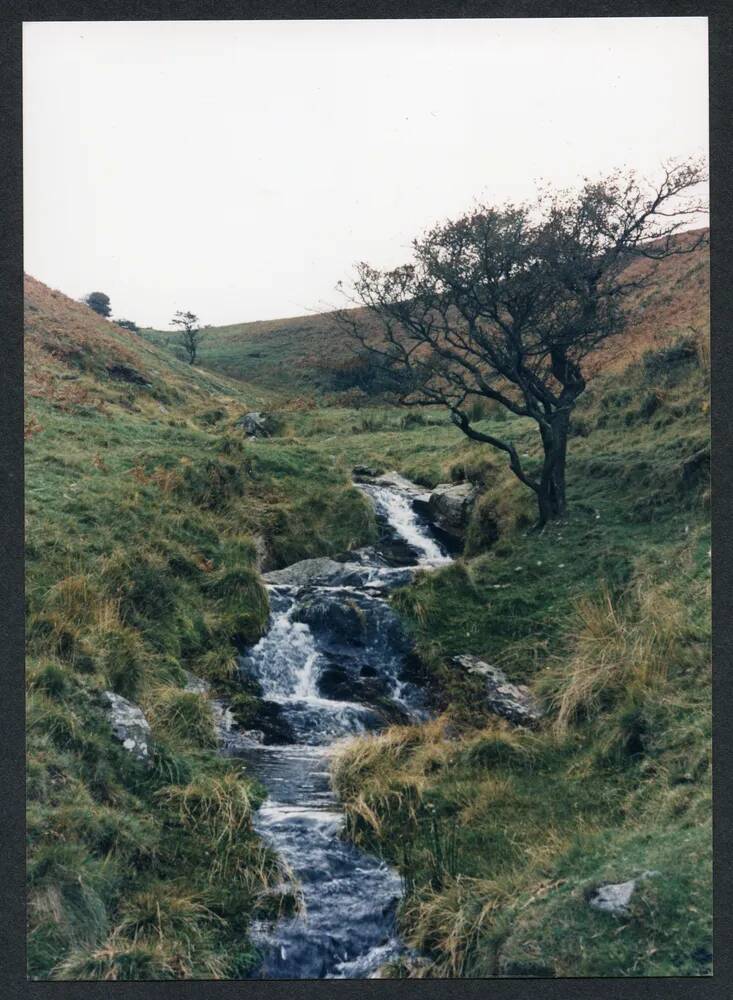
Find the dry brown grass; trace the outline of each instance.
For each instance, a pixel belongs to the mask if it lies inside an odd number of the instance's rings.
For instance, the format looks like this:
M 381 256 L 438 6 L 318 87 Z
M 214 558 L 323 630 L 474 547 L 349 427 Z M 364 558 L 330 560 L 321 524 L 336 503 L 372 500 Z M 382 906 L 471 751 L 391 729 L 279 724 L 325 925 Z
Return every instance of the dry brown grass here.
M 550 701 L 556 713 L 554 729 L 561 737 L 578 717 L 591 718 L 598 714 L 604 704 L 623 693 L 629 695 L 663 685 L 677 646 L 687 629 L 687 614 L 680 600 L 669 595 L 664 586 L 641 579 L 622 600 L 614 600 L 606 588 L 599 598 L 583 598 L 576 606 L 576 627 L 569 635 L 573 652 L 553 668 Z

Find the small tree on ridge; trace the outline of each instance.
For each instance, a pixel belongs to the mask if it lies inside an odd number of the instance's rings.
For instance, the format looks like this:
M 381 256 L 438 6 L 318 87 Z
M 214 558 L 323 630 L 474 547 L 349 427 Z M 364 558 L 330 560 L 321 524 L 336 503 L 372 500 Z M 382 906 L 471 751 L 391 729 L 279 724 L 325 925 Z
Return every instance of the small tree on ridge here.
M 193 312 L 178 310 L 171 321 L 173 325 L 179 327 L 179 342 L 185 351 L 189 365 L 195 365 L 199 346 L 204 334 L 199 325 L 199 319 Z

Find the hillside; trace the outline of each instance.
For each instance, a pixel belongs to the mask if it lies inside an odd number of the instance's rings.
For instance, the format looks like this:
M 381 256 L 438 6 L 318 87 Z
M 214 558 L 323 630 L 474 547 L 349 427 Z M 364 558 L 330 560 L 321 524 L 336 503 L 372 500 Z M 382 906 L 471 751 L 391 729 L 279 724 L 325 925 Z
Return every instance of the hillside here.
M 343 379 L 338 378 L 338 370 L 352 354 L 351 346 L 333 325 L 331 313 L 210 327 L 201 347 L 200 362 L 202 366 L 234 378 L 247 380 L 259 386 L 291 395 L 330 394 L 343 389 Z M 691 327 L 706 333 L 709 326 L 709 284 L 708 271 L 709 249 L 705 247 L 689 256 L 670 257 L 656 266 L 647 260 L 636 261 L 629 270 L 635 275 L 655 272 L 650 287 L 629 299 L 630 326 L 624 336 L 614 343 L 612 355 L 606 361 L 615 369 L 621 369 L 666 338 L 688 332 Z M 175 335 L 166 331 L 144 330 L 144 334 L 158 344 L 171 346 L 175 345 Z M 695 238 L 698 230 L 679 238 L 682 244 Z
M 40 979 L 241 978 L 253 959 L 246 932 L 253 915 L 280 905 L 281 865 L 251 830 L 251 817 L 263 790 L 218 753 L 209 696 L 191 683 L 192 675 L 209 683 L 213 695 L 233 692 L 236 646 L 256 641 L 267 624 L 268 602 L 258 568 L 347 548 L 369 539 L 372 525 L 365 501 L 324 455 L 290 441 L 272 452 L 246 440 L 233 421 L 271 397 L 179 361 L 31 278 L 26 278 L 26 596 L 27 600 L 29 976 Z M 141 707 L 150 726 L 148 757 L 135 760 L 112 735 L 105 691 Z
M 162 346 L 117 327 L 31 278 L 26 281 L 29 943 L 29 975 L 41 979 L 243 978 L 254 967 L 251 920 L 293 907 L 280 890 L 283 862 L 264 847 L 251 825 L 264 791 L 241 766 L 217 754 L 209 696 L 190 682 L 203 677 L 251 725 L 261 702 L 234 674 L 234 653 L 263 634 L 269 610 L 260 572 L 312 556 L 338 554 L 376 539 L 373 513 L 350 479 L 356 464 L 398 471 L 420 484 L 472 483 L 478 492 L 457 559 L 394 592 L 392 603 L 412 637 L 433 719 L 350 741 L 334 763 L 333 782 L 347 813 L 349 837 L 397 866 L 406 892 L 398 914 L 402 937 L 415 951 L 382 971 L 389 976 L 654 976 L 711 974 L 709 368 L 706 255 L 672 259 L 637 309 L 632 330 L 581 399 L 568 452 L 568 522 L 532 533 L 532 499 L 493 451 L 467 441 L 442 413 L 315 404 L 311 396 L 327 334 L 319 317 L 213 330 L 199 368 L 179 362 Z M 456 657 L 478 656 L 533 692 L 545 712 L 536 728 L 516 727 L 487 710 L 481 685 Z M 141 706 L 151 726 L 151 767 L 133 762 L 111 733 L 101 692 L 110 691 Z M 491 411 L 478 426 L 509 439 L 529 462 L 540 460 L 535 428 L 524 419 Z M 613 915 L 588 905 L 600 886 L 637 880 L 628 911 Z M 266 439 L 245 439 L 235 420 L 254 407 L 272 412 L 276 434 Z M 239 359 L 254 346 L 259 366 L 243 370 Z

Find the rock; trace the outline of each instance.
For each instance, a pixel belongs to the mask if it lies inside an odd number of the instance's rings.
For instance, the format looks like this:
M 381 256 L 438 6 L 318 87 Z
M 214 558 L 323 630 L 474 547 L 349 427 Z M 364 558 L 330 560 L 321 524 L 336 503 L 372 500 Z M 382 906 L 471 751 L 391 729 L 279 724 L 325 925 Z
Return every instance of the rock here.
M 408 654 L 412 645 L 400 619 L 385 601 L 361 591 L 345 589 L 341 591 L 319 591 L 306 592 L 300 599 L 292 620 L 307 623 L 322 650 L 339 653 L 348 646 L 367 650 L 370 656 L 378 661 L 383 657 Z M 367 663 L 360 654 L 360 663 Z
M 459 541 L 463 539 L 478 491 L 475 486 L 469 483 L 459 484 L 440 484 L 430 494 L 428 502 L 428 517 L 436 527 L 450 537 Z
M 107 366 L 107 371 L 111 379 L 118 381 L 122 381 L 147 387 L 152 386 L 139 371 L 132 366 L 120 363 Z
M 185 691 L 203 694 L 207 694 L 210 690 L 210 684 L 205 679 L 198 677 L 188 670 L 184 670 L 187 678 L 185 687 Z
M 266 415 L 258 411 L 252 411 L 240 417 L 235 423 L 235 426 L 243 430 L 246 435 L 252 437 L 265 437 L 269 436 L 268 423 L 268 419 Z
M 681 484 L 684 490 L 690 491 L 696 488 L 701 484 L 709 482 L 710 476 L 710 468 L 711 454 L 710 447 L 706 446 L 695 453 L 691 456 L 682 464 L 681 471 Z
M 427 499 L 430 493 L 423 488 L 396 472 L 392 471 L 378 476 L 374 479 L 375 484 L 391 487 L 412 498 L 423 498 Z
M 621 883 L 607 883 L 592 889 L 586 893 L 586 900 L 592 908 L 619 916 L 627 915 L 632 897 L 640 882 L 648 878 L 657 876 L 661 873 L 654 871 L 645 871 L 640 876 Z
M 376 591 L 387 591 L 403 585 L 410 581 L 416 570 L 415 567 L 395 568 L 371 565 L 366 562 L 341 562 L 325 556 L 301 561 L 283 569 L 271 571 L 263 575 L 263 579 L 266 583 L 277 586 L 295 587 L 318 586 L 341 587 L 367 587 Z
M 527 686 L 512 684 L 500 669 L 490 665 L 476 656 L 466 655 L 453 657 L 453 662 L 465 669 L 468 673 L 480 675 L 485 681 L 485 692 L 486 706 L 489 710 L 515 724 L 531 727 L 536 726 L 543 714 L 541 707 Z
M 381 470 L 375 467 L 371 467 L 363 465 L 358 465 L 352 468 L 352 475 L 359 480 L 360 478 L 373 479 L 380 475 Z
M 309 585 L 340 585 L 343 577 L 349 573 L 349 563 L 341 563 L 328 557 L 317 557 L 297 562 L 283 569 L 271 571 L 263 575 L 263 580 L 269 584 L 299 587 Z
M 255 732 L 259 734 L 262 740 L 266 745 L 279 744 L 288 744 L 294 742 L 294 737 L 292 727 L 284 714 L 283 707 L 280 703 L 268 700 L 261 700 L 255 713 L 247 727 L 247 732 Z
M 150 726 L 141 710 L 138 706 L 119 695 L 109 691 L 104 691 L 103 695 L 111 725 L 113 735 L 136 760 L 149 766 L 152 764 L 152 738 Z

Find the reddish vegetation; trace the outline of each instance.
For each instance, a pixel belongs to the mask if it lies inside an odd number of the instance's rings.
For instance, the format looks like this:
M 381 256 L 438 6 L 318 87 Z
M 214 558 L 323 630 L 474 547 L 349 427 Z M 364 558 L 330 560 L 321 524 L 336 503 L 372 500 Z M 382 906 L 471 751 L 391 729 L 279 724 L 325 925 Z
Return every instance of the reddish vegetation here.
M 62 405 L 85 403 L 92 381 L 63 379 L 70 374 L 106 375 L 106 366 L 116 363 L 130 365 L 145 373 L 145 364 L 158 352 L 139 336 L 103 319 L 86 306 L 72 300 L 31 277 L 25 277 L 26 320 L 26 395 L 44 397 Z M 643 258 L 630 265 L 630 272 L 654 272 L 651 286 L 629 299 L 630 323 L 624 335 L 605 347 L 598 359 L 606 369 L 619 370 L 645 352 L 678 335 L 694 332 L 704 352 L 709 341 L 709 252 L 707 246 L 687 255 L 672 257 L 656 264 Z M 284 371 L 334 372 L 353 366 L 352 347 L 334 328 L 329 313 L 317 315 L 259 322 L 212 330 L 210 344 L 240 345 L 243 352 L 261 345 L 273 356 L 254 366 L 245 356 L 209 357 L 205 349 L 203 363 L 237 377 L 246 371 L 266 384 L 270 368 L 281 378 Z M 686 234 L 679 238 L 687 243 L 697 234 Z
M 139 368 L 144 365 L 143 353 L 146 348 L 143 341 L 130 331 L 124 330 L 102 318 L 85 305 L 74 301 L 60 292 L 53 290 L 34 278 L 26 275 L 24 284 L 25 306 L 25 396 L 46 398 L 58 403 L 83 403 L 88 399 L 90 384 L 70 380 L 69 376 L 91 373 L 102 374 L 108 364 L 121 363 Z
M 709 247 L 705 246 L 691 253 L 672 257 L 657 263 L 641 258 L 628 267 L 629 275 L 634 277 L 645 272 L 653 274 L 651 286 L 629 298 L 629 311 L 630 321 L 624 335 L 606 349 L 605 367 L 618 370 L 651 349 L 657 348 L 677 335 L 695 333 L 701 346 L 709 342 Z M 681 244 L 689 244 L 698 236 L 700 231 L 685 234 L 678 239 Z
M 702 345 L 708 344 L 709 334 L 709 249 L 704 246 L 696 251 L 655 262 L 641 258 L 629 266 L 631 275 L 646 272 L 652 279 L 649 287 L 629 298 L 630 323 L 623 335 L 610 342 L 599 355 L 599 361 L 606 369 L 619 370 L 647 351 L 676 336 L 694 331 Z M 254 373 L 265 382 L 280 386 L 284 370 L 292 366 L 301 373 L 309 371 L 317 378 L 319 373 L 347 372 L 353 365 L 353 347 L 334 326 L 331 312 L 322 314 L 240 324 L 215 329 L 209 348 L 204 350 L 204 363 L 235 377 L 244 370 Z M 680 235 L 679 241 L 687 245 L 699 236 L 700 230 Z

